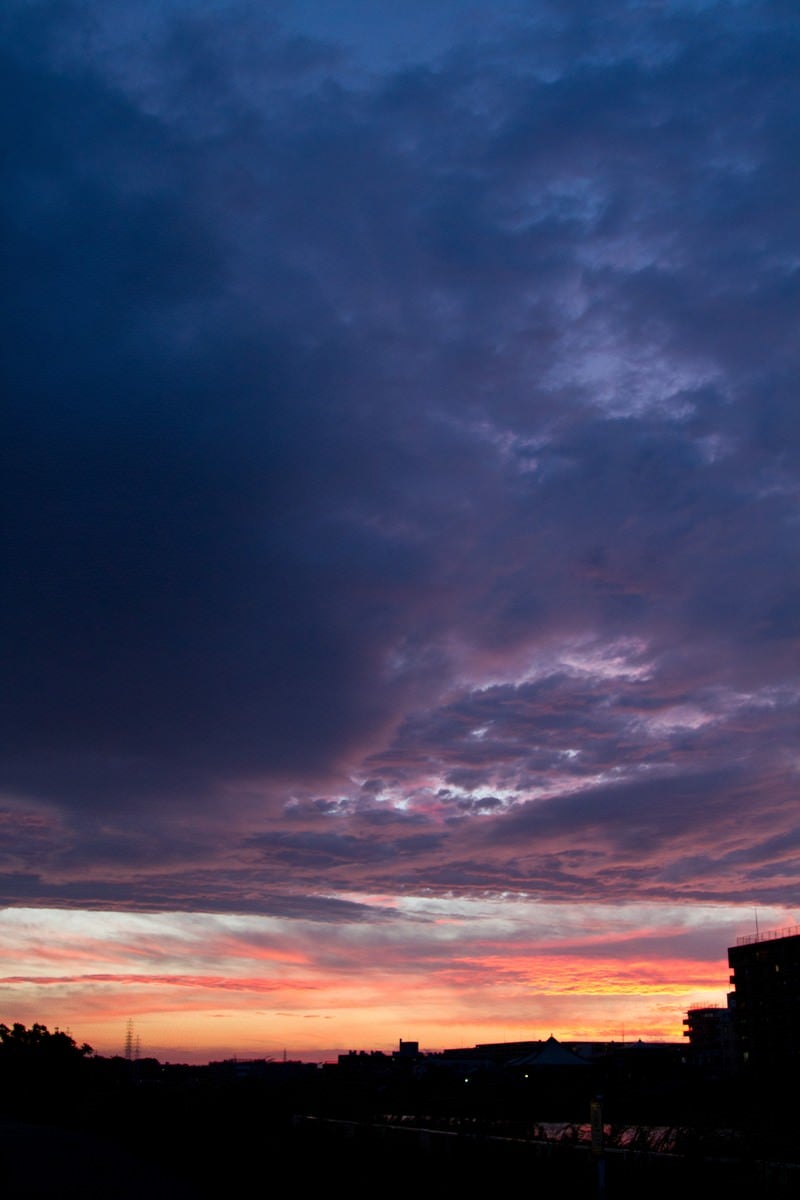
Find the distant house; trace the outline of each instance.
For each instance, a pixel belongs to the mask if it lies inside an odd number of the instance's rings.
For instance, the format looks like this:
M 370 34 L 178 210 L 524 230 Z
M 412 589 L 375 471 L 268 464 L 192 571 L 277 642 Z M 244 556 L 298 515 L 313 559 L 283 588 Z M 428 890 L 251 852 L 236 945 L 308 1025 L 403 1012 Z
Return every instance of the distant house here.
M 393 1052 L 393 1057 L 398 1057 L 404 1059 L 415 1059 L 419 1057 L 419 1045 L 418 1041 L 405 1041 L 400 1038 L 399 1045 L 399 1049 Z

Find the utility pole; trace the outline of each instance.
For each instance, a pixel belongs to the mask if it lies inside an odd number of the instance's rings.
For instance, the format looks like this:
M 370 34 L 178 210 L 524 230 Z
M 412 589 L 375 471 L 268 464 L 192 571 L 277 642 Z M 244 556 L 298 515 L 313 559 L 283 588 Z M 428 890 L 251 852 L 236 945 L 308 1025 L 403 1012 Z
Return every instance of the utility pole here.
M 604 1132 L 602 1108 L 602 1096 L 598 1095 L 592 1100 L 590 1108 L 591 1130 L 591 1150 L 596 1162 L 597 1194 L 598 1200 L 606 1200 L 605 1175 Z

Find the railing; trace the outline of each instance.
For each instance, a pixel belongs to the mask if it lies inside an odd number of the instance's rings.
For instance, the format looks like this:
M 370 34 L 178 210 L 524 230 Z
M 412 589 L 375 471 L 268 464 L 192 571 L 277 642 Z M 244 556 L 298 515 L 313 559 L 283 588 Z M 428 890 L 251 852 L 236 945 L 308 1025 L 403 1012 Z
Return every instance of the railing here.
M 800 925 L 793 925 L 795 926 L 781 928 L 763 933 L 759 933 L 738 937 L 736 940 L 736 946 L 758 943 L 764 941 L 800 935 Z

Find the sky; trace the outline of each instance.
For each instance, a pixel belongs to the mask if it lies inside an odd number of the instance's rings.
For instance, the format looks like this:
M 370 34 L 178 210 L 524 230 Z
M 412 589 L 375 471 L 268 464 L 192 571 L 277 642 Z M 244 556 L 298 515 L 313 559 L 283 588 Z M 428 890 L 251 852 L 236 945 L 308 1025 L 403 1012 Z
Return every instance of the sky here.
M 519 1039 L 680 1039 L 688 1005 L 726 1002 L 727 948 L 739 937 L 800 921 L 800 412 L 799 19 L 789 0 L 436 0 L 274 0 L 5 0 L 1 10 L 4 288 L 2 293 L 3 669 L 0 775 L 0 1019 L 64 1028 L 102 1053 L 121 1053 L 130 1020 L 143 1052 L 170 1062 L 287 1055 L 312 1059 L 417 1040 L 423 1050 Z

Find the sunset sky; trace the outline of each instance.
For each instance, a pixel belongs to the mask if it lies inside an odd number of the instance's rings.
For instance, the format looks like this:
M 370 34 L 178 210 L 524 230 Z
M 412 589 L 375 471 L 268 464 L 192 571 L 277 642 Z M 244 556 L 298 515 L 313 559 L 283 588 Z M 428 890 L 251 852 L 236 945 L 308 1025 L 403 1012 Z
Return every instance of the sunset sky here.
M 689 1004 L 726 1001 L 728 946 L 739 936 L 800 921 L 800 21 L 795 0 L 399 0 L 5 0 L 0 11 L 3 165 L 2 473 L 4 502 L 2 747 L 0 793 L 0 1020 L 60 1026 L 103 1053 L 121 1053 L 130 1019 L 144 1053 L 170 1062 L 285 1054 L 312 1059 L 418 1039 L 423 1050 L 525 1038 L 679 1039 Z

